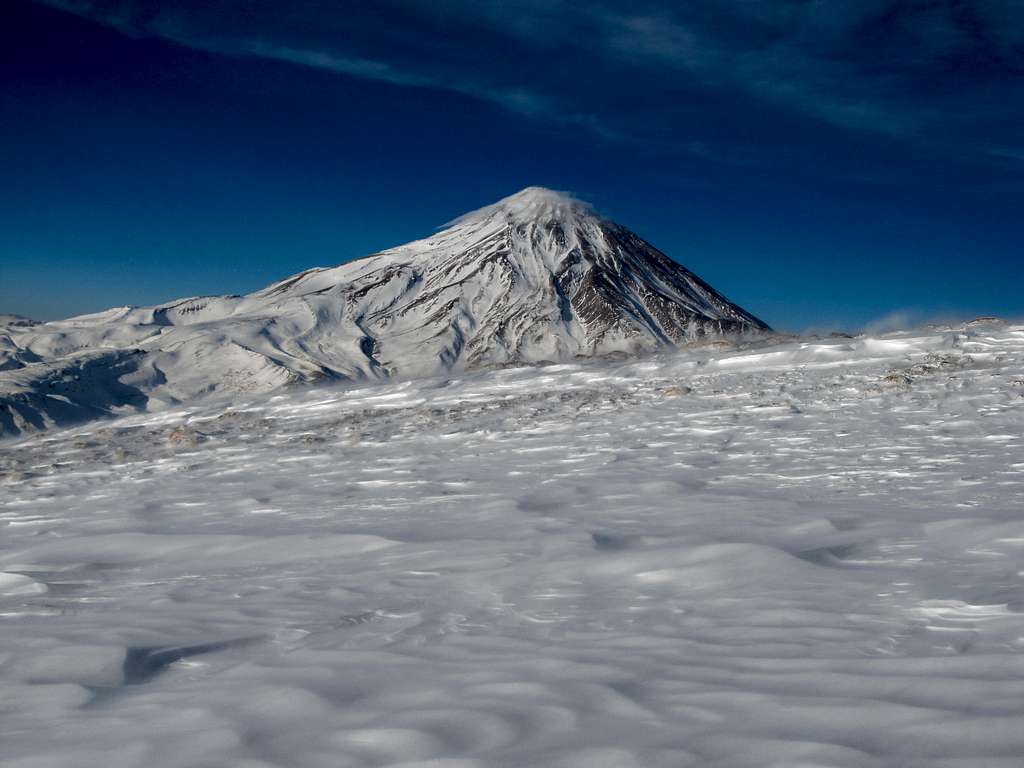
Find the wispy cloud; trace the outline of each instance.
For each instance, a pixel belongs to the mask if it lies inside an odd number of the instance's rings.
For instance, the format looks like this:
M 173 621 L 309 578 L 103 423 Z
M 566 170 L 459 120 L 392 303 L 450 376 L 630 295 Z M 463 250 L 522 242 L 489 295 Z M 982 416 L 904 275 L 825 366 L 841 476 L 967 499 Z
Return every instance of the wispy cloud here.
M 568 0 L 450 0 L 444 3 L 391 0 L 344 8 L 326 0 L 293 3 L 187 0 L 165 5 L 145 0 L 41 0 L 135 35 L 158 37 L 213 52 L 264 57 L 404 86 L 446 89 L 490 101 L 519 114 L 580 126 L 609 138 L 673 144 L 677 150 L 708 157 L 771 156 L 771 148 L 814 137 L 814 128 L 906 141 L 962 160 L 1017 165 L 1024 148 L 1018 136 L 1024 111 L 1024 6 L 1014 0 L 861 0 L 695 0 L 687 4 L 602 0 L 584 6 Z

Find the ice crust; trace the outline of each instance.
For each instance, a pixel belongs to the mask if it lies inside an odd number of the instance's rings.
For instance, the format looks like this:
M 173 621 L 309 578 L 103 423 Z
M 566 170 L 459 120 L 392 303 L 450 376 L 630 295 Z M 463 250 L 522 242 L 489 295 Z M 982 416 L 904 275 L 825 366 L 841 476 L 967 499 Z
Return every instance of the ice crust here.
M 0 442 L 0 760 L 6 768 L 446 766 L 712 767 L 773 766 L 1018 768 L 1024 747 L 1024 325 L 926 329 L 876 338 L 803 340 L 753 348 L 697 349 L 624 364 L 565 364 L 360 387 L 329 387 L 182 407 Z

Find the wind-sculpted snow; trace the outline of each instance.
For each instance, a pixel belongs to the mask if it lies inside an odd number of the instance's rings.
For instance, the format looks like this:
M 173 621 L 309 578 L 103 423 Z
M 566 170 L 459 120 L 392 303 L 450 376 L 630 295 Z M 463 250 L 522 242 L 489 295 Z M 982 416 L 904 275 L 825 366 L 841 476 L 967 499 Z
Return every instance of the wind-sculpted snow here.
M 198 297 L 149 308 L 124 307 L 53 323 L 27 325 L 21 318 L 0 319 L 0 436 L 66 425 L 92 417 L 185 402 L 203 395 L 273 391 L 292 384 L 330 379 L 354 381 L 413 377 L 469 369 L 639 353 L 719 336 L 733 336 L 766 330 L 766 326 L 630 231 L 599 216 L 568 196 L 539 188 L 529 188 L 494 205 L 463 216 L 433 236 L 330 269 L 311 269 L 248 296 Z M 102 365 L 82 366 L 100 356 L 116 358 L 116 375 L 104 374 Z
M 168 410 L 0 442 L 0 740 L 5 768 L 143 767 L 533 766 L 694 767 L 772 766 L 1017 768 L 1024 748 L 1024 326 L 981 326 L 854 339 L 807 340 L 731 351 L 698 349 L 630 363 L 517 368 L 374 386 L 325 387 Z

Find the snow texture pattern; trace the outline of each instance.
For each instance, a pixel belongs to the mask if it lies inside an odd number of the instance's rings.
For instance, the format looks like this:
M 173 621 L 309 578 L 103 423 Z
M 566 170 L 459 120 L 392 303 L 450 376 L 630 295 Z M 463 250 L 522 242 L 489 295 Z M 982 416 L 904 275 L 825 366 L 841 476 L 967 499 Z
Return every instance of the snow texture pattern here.
M 1024 327 L 992 323 L 856 338 L 691 348 L 630 363 L 581 363 L 484 371 L 416 381 L 323 387 L 196 404 L 5 440 L 0 448 L 0 736 L 5 768 L 200 768 L 337 768 L 345 766 L 704 768 L 823 766 L 849 768 L 1019 768 L 1024 745 Z

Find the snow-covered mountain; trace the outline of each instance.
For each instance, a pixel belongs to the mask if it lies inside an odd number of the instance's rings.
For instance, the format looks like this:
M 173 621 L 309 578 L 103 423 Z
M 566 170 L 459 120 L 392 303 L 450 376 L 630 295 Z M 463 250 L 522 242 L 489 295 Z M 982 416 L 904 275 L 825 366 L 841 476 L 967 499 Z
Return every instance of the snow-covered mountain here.
M 589 206 L 561 193 L 532 186 L 493 205 L 462 216 L 432 236 L 332 268 L 313 268 L 249 295 L 189 298 L 150 308 L 125 307 L 40 325 L 20 321 L 0 324 L 0 433 L 15 433 L 148 404 L 173 403 L 213 392 L 269 391 L 288 384 L 329 378 L 354 380 L 431 375 L 446 371 L 642 352 L 718 336 L 763 331 L 767 326 L 626 228 L 597 215 Z

